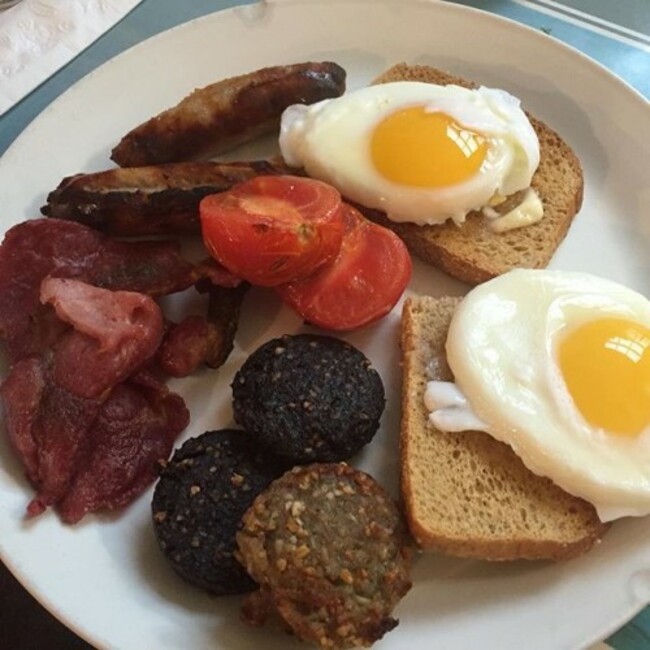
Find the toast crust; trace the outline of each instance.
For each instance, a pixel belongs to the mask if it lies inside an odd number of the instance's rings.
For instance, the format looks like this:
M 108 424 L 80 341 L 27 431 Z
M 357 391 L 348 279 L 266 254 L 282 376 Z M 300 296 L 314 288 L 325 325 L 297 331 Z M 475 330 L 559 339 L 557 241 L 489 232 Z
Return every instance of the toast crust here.
M 381 211 L 363 209 L 364 215 L 395 231 L 404 241 L 411 252 L 422 260 L 471 285 L 475 285 L 515 268 L 543 268 L 547 266 L 556 250 L 566 235 L 574 217 L 582 205 L 584 186 L 583 172 L 579 159 L 571 148 L 559 135 L 543 122 L 527 114 L 540 140 L 540 164 L 532 179 L 532 186 L 540 197 L 544 206 L 544 217 L 537 223 L 503 233 L 494 233 L 489 229 L 486 218 L 479 212 L 469 213 L 465 223 L 459 226 L 450 221 L 437 225 L 424 225 L 391 222 Z M 374 84 L 398 81 L 420 81 L 444 85 L 453 84 L 469 88 L 477 86 L 472 82 L 428 66 L 411 66 L 401 62 L 387 70 L 374 80 Z
M 432 379 L 453 380 L 444 356 L 444 345 L 448 326 L 459 298 L 410 297 L 403 307 L 401 340 L 403 369 L 400 482 L 407 521 L 414 539 L 422 550 L 437 550 L 450 555 L 491 560 L 542 559 L 563 560 L 577 556 L 591 548 L 610 526 L 601 523 L 592 505 L 563 491 L 549 480 L 535 475 L 528 470 L 509 447 L 484 433 L 475 431 L 454 433 L 441 432 L 430 423 L 424 401 L 426 382 Z

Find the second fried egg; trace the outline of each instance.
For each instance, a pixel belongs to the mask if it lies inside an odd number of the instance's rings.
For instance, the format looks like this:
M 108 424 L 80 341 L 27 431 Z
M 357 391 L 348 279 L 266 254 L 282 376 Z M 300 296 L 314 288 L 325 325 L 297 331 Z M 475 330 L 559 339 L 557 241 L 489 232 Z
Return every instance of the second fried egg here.
M 615 282 L 587 274 L 557 271 L 517 269 L 476 287 L 465 297 L 452 318 L 445 349 L 455 383 L 429 382 L 425 399 L 433 424 L 440 430 L 482 430 L 511 446 L 527 467 L 539 475 L 547 477 L 568 492 L 593 504 L 603 522 L 623 516 L 642 516 L 650 514 L 650 301 L 642 295 Z

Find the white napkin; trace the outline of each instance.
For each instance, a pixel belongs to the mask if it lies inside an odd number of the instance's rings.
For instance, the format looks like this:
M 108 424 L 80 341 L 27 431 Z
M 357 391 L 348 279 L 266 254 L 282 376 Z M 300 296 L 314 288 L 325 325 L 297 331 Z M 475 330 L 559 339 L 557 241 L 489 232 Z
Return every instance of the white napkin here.
M 16 5 L 0 13 L 0 116 L 91 44 L 143 0 L 23 0 Z

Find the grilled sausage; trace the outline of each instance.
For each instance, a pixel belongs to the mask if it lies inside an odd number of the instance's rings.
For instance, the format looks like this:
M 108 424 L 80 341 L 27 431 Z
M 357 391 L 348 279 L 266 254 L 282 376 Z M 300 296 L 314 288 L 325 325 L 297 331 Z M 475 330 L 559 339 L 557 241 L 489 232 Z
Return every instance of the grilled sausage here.
M 217 368 L 224 364 L 234 347 L 234 339 L 239 323 L 243 300 L 250 286 L 244 282 L 233 288 L 222 287 L 212 283 L 208 288 L 209 296 L 207 319 L 210 325 L 212 334 L 205 361 L 206 365 L 211 368 Z
M 229 78 L 194 91 L 175 106 L 150 119 L 129 132 L 112 151 L 112 159 L 122 167 L 149 165 L 206 158 L 236 147 L 278 127 L 284 108 L 297 103 L 311 104 L 323 99 L 340 96 L 345 90 L 345 71 L 334 62 L 308 63 L 271 67 L 236 77 Z
M 47 204 L 40 209 L 45 216 L 79 222 L 110 234 L 123 236 L 194 233 L 200 232 L 198 205 L 203 196 L 230 189 L 234 184 L 262 174 L 286 173 L 289 169 L 282 164 L 263 161 L 243 163 L 220 163 L 206 162 L 184 163 L 111 170 L 96 173 L 80 174 L 65 178 L 47 197 Z

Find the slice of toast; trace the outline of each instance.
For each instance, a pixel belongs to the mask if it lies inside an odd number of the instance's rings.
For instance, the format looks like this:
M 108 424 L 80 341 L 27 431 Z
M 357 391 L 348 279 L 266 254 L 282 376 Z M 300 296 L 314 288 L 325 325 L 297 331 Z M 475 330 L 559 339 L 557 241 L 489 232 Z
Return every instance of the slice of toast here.
M 601 523 L 592 505 L 565 492 L 550 481 L 531 473 L 509 447 L 483 432 L 471 431 L 456 433 L 441 432 L 430 423 L 424 403 L 425 384 L 432 379 L 453 380 L 445 358 L 444 348 L 448 327 L 459 298 L 434 298 L 428 297 L 409 297 L 403 306 L 401 336 L 403 372 L 401 439 L 401 491 L 408 522 L 413 536 L 421 549 L 435 549 L 451 555 L 496 560 L 531 559 L 567 559 L 586 551 L 607 531 L 608 525 Z
M 491 231 L 484 216 L 479 212 L 470 213 L 465 223 L 459 226 L 450 221 L 440 225 L 422 226 L 411 223 L 396 223 L 389 220 L 382 212 L 364 209 L 364 214 L 395 231 L 404 241 L 413 254 L 466 283 L 475 285 L 517 267 L 530 268 L 545 268 L 565 236 L 575 215 L 581 207 L 583 195 L 583 174 L 579 160 L 568 144 L 544 123 L 528 115 L 540 141 L 540 164 L 532 180 L 532 186 L 541 198 L 544 208 L 544 217 L 537 223 L 500 234 Z M 397 81 L 419 81 L 443 85 L 454 84 L 466 87 L 477 87 L 473 83 L 428 66 L 410 66 L 401 62 L 383 73 L 372 83 L 383 83 Z

